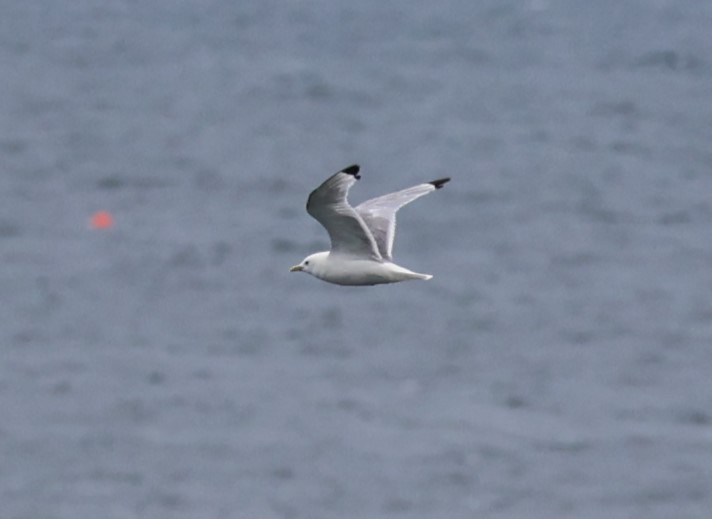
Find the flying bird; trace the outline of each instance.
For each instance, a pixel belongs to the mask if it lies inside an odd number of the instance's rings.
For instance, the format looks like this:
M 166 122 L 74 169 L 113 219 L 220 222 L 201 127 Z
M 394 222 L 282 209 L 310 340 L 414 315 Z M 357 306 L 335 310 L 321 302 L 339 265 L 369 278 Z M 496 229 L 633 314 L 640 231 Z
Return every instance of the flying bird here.
M 311 254 L 300 263 L 290 268 L 290 272 L 305 272 L 329 283 L 355 286 L 385 284 L 409 280 L 430 280 L 432 275 L 413 272 L 394 263 L 392 251 L 396 228 L 396 213 L 400 208 L 418 198 L 441 188 L 451 179 L 442 178 L 368 200 L 355 207 L 349 204 L 347 197 L 350 188 L 360 178 L 358 165 L 352 165 L 331 176 L 309 195 L 306 208 L 308 213 L 324 226 L 330 236 L 331 250 Z

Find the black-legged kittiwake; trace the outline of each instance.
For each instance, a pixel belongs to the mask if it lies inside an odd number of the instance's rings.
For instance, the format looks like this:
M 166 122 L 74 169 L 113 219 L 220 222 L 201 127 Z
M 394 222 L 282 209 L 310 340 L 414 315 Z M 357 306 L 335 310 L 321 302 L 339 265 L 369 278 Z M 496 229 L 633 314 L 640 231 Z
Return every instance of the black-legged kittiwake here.
M 325 227 L 330 237 L 331 250 L 312 254 L 289 270 L 306 272 L 322 280 L 339 285 L 374 285 L 418 279 L 429 280 L 433 276 L 414 272 L 393 263 L 392 250 L 396 227 L 396 212 L 403 206 L 422 196 L 441 188 L 451 178 L 443 178 L 371 199 L 353 208 L 347 201 L 347 194 L 352 185 L 360 178 L 358 165 L 352 165 L 331 176 L 310 194 L 307 203 L 307 212 Z

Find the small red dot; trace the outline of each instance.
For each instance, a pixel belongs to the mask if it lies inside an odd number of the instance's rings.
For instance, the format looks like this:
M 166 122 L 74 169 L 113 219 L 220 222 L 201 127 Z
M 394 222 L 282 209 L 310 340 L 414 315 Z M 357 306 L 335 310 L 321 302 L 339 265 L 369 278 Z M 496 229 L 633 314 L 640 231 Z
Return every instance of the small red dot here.
M 92 215 L 91 220 L 91 227 L 95 229 L 106 229 L 111 228 L 114 224 L 114 220 L 112 215 L 107 211 L 98 211 Z

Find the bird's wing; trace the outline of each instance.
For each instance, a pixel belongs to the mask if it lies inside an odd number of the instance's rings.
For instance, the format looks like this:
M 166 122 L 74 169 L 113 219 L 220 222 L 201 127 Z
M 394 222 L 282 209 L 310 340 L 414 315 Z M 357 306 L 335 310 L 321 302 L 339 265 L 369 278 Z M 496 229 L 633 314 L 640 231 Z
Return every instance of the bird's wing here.
M 396 227 L 396 213 L 402 207 L 420 197 L 441 188 L 451 178 L 445 178 L 426 183 L 420 184 L 412 187 L 368 200 L 359 205 L 355 209 L 367 226 L 376 242 L 380 254 L 387 260 L 392 260 L 392 250 Z
M 360 177 L 358 164 L 344 169 L 330 177 L 311 193 L 308 199 L 306 208 L 308 213 L 325 227 L 330 237 L 332 253 L 356 256 L 378 260 L 382 259 L 375 241 L 367 226 L 361 217 L 347 201 L 347 195 L 350 188 Z

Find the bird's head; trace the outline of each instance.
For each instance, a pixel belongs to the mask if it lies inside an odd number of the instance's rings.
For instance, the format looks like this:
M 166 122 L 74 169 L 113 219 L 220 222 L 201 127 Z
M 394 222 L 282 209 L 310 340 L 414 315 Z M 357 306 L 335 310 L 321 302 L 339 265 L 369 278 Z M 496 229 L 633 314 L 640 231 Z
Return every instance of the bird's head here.
M 290 268 L 290 272 L 305 272 L 318 277 L 318 273 L 326 260 L 328 256 L 329 252 L 318 252 L 308 256 L 298 264 Z

